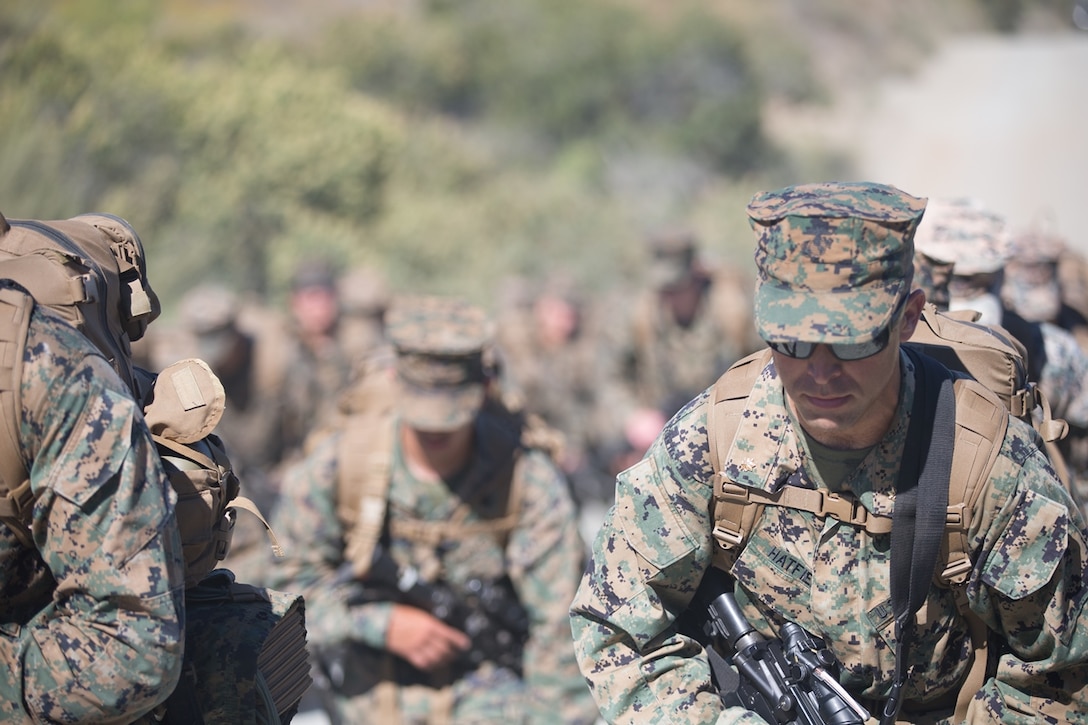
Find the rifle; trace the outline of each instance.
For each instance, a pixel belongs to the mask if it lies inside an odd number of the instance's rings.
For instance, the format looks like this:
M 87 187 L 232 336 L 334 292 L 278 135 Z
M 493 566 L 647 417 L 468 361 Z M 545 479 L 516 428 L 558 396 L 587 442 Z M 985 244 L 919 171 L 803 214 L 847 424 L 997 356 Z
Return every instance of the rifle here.
M 377 601 L 393 601 L 423 609 L 445 623 L 467 634 L 473 646 L 459 657 L 458 663 L 473 670 L 487 660 L 522 674 L 522 647 L 529 635 L 529 617 L 518 598 L 508 577 L 496 579 L 472 578 L 459 587 L 442 582 L 429 583 L 422 580 L 414 567 L 400 567 L 380 543 L 375 549 L 371 565 L 356 596 L 349 598 L 348 605 Z M 341 571 L 338 579 L 351 579 L 349 563 Z
M 735 666 L 740 676 L 735 692 L 721 692 L 724 705 L 740 705 L 758 714 L 768 722 L 789 725 L 864 725 L 870 714 L 838 683 L 839 662 L 823 641 L 815 638 L 794 622 L 786 622 L 780 627 L 778 639 L 765 639 L 746 619 L 734 597 L 730 583 L 722 581 L 723 586 L 712 586 L 719 578 L 725 580 L 725 574 L 712 567 L 703 583 L 693 601 L 693 607 L 705 609 L 707 617 L 703 625 L 703 633 L 711 638 L 712 656 L 727 657 Z

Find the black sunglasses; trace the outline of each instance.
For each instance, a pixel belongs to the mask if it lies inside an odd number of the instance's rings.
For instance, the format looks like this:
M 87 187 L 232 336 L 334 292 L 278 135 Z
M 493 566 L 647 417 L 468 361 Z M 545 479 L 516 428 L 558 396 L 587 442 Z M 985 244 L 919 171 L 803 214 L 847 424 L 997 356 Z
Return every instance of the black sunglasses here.
M 866 342 L 853 344 L 800 342 L 796 341 L 782 342 L 775 342 L 767 341 L 767 345 L 776 352 L 795 359 L 807 359 L 812 355 L 819 344 L 826 344 L 836 358 L 842 361 L 854 361 L 870 357 L 884 350 L 887 346 L 890 339 L 890 326 L 881 331 L 874 340 Z

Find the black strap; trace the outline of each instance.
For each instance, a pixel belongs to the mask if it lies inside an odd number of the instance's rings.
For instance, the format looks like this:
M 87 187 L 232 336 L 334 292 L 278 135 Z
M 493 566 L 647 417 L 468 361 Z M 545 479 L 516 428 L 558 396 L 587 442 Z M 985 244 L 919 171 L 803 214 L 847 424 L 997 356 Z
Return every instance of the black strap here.
M 907 679 L 907 657 L 915 632 L 915 614 L 926 599 L 934 574 L 945 524 L 955 431 L 955 401 L 952 376 L 944 366 L 926 355 L 905 349 L 916 367 L 916 387 L 896 492 L 891 539 L 891 595 L 896 631 L 896 665 L 893 687 L 882 714 L 881 725 L 894 724 L 902 705 L 902 691 Z

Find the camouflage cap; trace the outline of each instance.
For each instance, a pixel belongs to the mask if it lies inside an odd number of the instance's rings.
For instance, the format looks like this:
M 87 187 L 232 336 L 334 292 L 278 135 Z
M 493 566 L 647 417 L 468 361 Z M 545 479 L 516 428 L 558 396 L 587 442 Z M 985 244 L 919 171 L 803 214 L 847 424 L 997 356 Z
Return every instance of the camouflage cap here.
M 675 230 L 664 233 L 659 233 L 649 238 L 649 251 L 650 257 L 648 273 L 650 284 L 656 288 L 666 288 L 677 284 L 689 276 L 695 267 L 697 248 L 696 238 L 691 232 L 680 230 Z
M 954 264 L 953 273 L 957 276 L 968 276 L 995 272 L 1002 268 L 1010 257 L 1011 248 L 1005 218 L 986 208 L 976 200 L 965 198 L 953 199 L 935 199 L 930 202 L 915 238 L 916 249 L 935 260 Z
M 296 267 L 290 279 L 290 287 L 292 291 L 310 288 L 319 288 L 331 290 L 336 290 L 336 275 L 331 265 L 323 260 L 305 260 Z
M 196 351 L 199 357 L 214 366 L 219 366 L 225 361 L 236 343 L 235 325 L 239 307 L 239 299 L 233 291 L 220 284 L 210 282 L 201 284 L 186 292 L 180 303 L 180 321 L 183 328 L 195 336 Z
M 400 386 L 399 407 L 402 418 L 412 427 L 429 431 L 444 431 L 456 429 L 472 420 L 482 407 L 489 370 L 484 360 L 493 335 L 492 324 L 483 309 L 460 299 L 431 296 L 401 298 L 394 302 L 387 316 L 387 335 L 395 351 L 397 378 Z
M 235 321 L 239 304 L 238 299 L 234 292 L 222 285 L 215 283 L 203 283 L 186 292 L 179 305 L 181 322 L 187 329 L 197 334 L 209 334 L 230 326 Z
M 1011 239 L 1009 253 L 1012 261 L 1030 264 L 1057 263 L 1065 252 L 1067 248 L 1065 239 L 1057 234 L 1034 229 L 1017 234 Z
M 391 294 L 384 274 L 376 268 L 368 266 L 357 266 L 349 270 L 337 280 L 337 290 L 343 312 L 347 315 L 369 316 L 384 312 L 388 306 Z
M 953 263 L 935 260 L 916 250 L 914 258 L 914 287 L 925 292 L 927 302 L 932 303 L 938 310 L 947 311 L 950 303 L 950 283 L 953 271 Z
M 894 187 L 868 182 L 834 183 L 805 184 L 756 194 L 747 207 L 749 220 L 758 240 L 755 259 L 759 271 L 754 312 L 757 331 L 764 340 L 851 343 L 871 342 L 887 327 L 909 291 L 913 270 L 913 235 L 927 200 L 909 195 Z
M 1016 268 L 1010 265 L 1005 275 L 1001 289 L 1001 298 L 1006 305 L 1025 319 L 1034 322 L 1047 322 L 1056 320 L 1060 314 L 1063 302 L 1059 280 L 1055 274 L 1039 275 L 1032 273 L 1036 270 Z

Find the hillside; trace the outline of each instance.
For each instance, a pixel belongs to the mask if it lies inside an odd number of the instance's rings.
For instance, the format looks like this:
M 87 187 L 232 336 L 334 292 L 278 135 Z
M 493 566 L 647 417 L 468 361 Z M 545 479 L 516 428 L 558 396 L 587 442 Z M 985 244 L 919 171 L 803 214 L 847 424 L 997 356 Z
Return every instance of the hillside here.
M 1064 28 L 1058 2 L 874 1 L 859 15 L 850 1 L 693 2 L 532 0 L 507 5 L 478 0 L 400 3 L 380 1 L 176 0 L 157 6 L 128 0 L 52 0 L 0 10 L 0 77 L 7 98 L 0 110 L 0 195 L 12 216 L 54 216 L 85 208 L 107 208 L 129 217 L 142 232 L 155 260 L 171 271 L 160 292 L 168 301 L 199 279 L 222 278 L 239 289 L 277 296 L 298 259 L 322 253 L 340 264 L 374 264 L 397 286 L 463 293 L 489 302 L 508 278 L 565 273 L 598 290 L 637 280 L 642 264 L 639 240 L 655 227 L 689 225 L 718 259 L 746 260 L 749 234 L 742 206 L 753 191 L 767 186 L 859 174 L 856 151 L 841 139 L 843 99 L 871 97 L 890 78 L 909 78 L 948 41 L 968 31 L 998 37 L 997 27 L 1052 33 Z M 1011 23 L 1010 10 L 1031 8 Z

